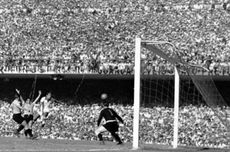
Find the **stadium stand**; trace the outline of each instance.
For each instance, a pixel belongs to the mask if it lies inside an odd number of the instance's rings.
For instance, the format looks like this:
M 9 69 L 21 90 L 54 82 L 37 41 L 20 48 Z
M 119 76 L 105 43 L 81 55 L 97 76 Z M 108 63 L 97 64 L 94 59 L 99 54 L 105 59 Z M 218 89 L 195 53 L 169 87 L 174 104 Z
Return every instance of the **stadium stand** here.
M 229 35 L 230 31 L 229 26 L 229 2 L 220 0 L 206 1 L 201 0 L 169 1 L 161 0 L 159 1 L 127 0 L 120 2 L 120 0 L 110 1 L 97 1 L 93 0 L 85 1 L 58 0 L 58 2 L 51 0 L 47 1 L 37 0 L 31 1 L 1 0 L 0 15 L 0 24 L 2 28 L 0 30 L 0 59 L 1 63 L 0 71 L 4 73 L 47 73 L 51 72 L 60 73 L 85 73 L 114 74 L 132 74 L 134 61 L 134 41 L 135 36 L 139 36 L 143 39 L 162 41 L 163 40 L 175 44 L 177 51 L 181 53 L 184 60 L 190 63 L 204 66 L 210 70 L 209 74 L 218 75 L 229 75 L 229 50 L 230 46 Z M 161 59 L 151 52 L 145 52 L 142 56 L 144 60 L 146 68 L 145 74 L 168 74 L 172 73 L 172 68 Z M 195 71 L 199 74 L 208 74 L 203 71 Z

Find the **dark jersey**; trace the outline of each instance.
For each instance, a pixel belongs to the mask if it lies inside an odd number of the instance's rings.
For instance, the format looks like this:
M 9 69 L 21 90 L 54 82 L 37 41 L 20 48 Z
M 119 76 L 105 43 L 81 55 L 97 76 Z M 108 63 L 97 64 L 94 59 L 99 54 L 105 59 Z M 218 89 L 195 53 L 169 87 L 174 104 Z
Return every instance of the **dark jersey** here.
M 97 125 L 99 126 L 101 122 L 102 118 L 103 118 L 107 121 L 116 121 L 118 119 L 122 124 L 123 122 L 122 118 L 112 109 L 110 108 L 104 108 L 100 113 Z

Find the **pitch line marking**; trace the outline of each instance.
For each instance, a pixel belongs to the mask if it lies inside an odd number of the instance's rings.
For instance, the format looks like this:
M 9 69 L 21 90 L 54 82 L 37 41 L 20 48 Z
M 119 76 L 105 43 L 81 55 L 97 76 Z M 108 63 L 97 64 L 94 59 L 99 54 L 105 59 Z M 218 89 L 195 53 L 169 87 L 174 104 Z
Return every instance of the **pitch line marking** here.
M 124 150 L 122 149 L 116 148 L 118 149 L 90 149 L 85 151 L 113 151 Z
M 56 152 L 61 151 L 82 151 L 91 152 L 96 151 L 94 152 L 101 151 L 115 151 L 124 150 L 126 149 L 117 148 L 115 149 L 87 149 L 89 150 L 85 149 L 58 149 L 60 150 L 56 149 L 41 149 L 43 150 L 39 149 L 8 149 L 0 150 L 0 152 L 6 151 L 10 151 L 14 152 L 18 151 L 16 152 L 20 152 L 24 151 L 22 152 L 34 151 L 45 152 L 52 151 Z

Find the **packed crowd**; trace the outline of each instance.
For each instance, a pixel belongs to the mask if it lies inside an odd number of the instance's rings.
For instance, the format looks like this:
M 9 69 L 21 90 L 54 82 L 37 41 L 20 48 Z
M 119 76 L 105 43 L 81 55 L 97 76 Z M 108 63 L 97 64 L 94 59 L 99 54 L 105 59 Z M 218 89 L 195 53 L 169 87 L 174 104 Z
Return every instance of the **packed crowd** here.
M 41 138 L 61 139 L 76 140 L 97 140 L 95 133 L 97 119 L 101 108 L 98 104 L 84 105 L 62 105 L 56 105 L 44 128 L 40 130 L 40 125 L 39 120 L 35 125 L 33 130 Z M 226 147 L 230 145 L 230 139 L 224 126 L 220 122 L 219 120 L 209 107 L 205 106 L 199 106 L 189 105 L 180 108 L 179 121 L 179 145 L 195 146 L 202 147 Z M 166 144 L 171 145 L 173 138 L 173 108 L 159 107 L 156 106 L 151 108 L 143 107 L 140 110 L 140 142 L 149 144 L 154 143 Z M 111 105 L 124 119 L 125 124 L 119 131 L 124 142 L 132 142 L 133 111 L 133 107 L 129 105 Z M 12 130 L 18 126 L 11 119 L 11 113 L 9 109 L 9 103 L 2 101 L 0 105 L 0 136 L 12 136 Z M 104 137 L 111 141 L 112 137 L 108 134 Z
M 134 65 L 134 40 L 136 36 L 149 40 L 160 41 L 167 41 L 175 45 L 174 50 L 166 44 L 158 46 L 166 51 L 170 56 L 177 52 L 183 60 L 192 64 L 203 66 L 210 70 L 209 74 L 229 75 L 229 26 L 229 2 L 226 0 L 215 0 L 211 1 L 195 0 L 172 1 L 164 0 L 157 1 L 133 0 L 127 0 L 123 1 L 119 0 L 112 1 L 92 0 L 83 1 L 79 0 L 51 0 L 47 1 L 35 0 L 30 1 L 26 0 L 21 1 L 15 0 L 1 0 L 0 15 L 0 72 L 27 72 L 88 73 L 115 74 L 132 74 Z M 160 58 L 150 51 L 144 50 L 142 55 L 143 61 L 144 73 L 149 74 L 171 74 L 173 70 L 172 66 L 164 60 Z M 205 74 L 204 70 L 198 69 L 196 74 Z

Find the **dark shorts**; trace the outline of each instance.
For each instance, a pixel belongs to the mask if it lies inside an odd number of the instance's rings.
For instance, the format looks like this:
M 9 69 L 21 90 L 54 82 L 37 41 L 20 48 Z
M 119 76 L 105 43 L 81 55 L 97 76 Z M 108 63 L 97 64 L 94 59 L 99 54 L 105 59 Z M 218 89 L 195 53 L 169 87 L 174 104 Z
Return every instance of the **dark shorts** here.
M 20 124 L 25 120 L 21 115 L 21 113 L 17 114 L 13 114 L 13 119 L 16 123 Z
M 29 114 L 31 115 L 24 115 L 24 120 L 25 118 L 26 123 L 28 123 L 33 120 L 33 115 Z
M 103 125 L 109 132 L 117 132 L 119 127 L 118 122 L 114 121 L 115 122 L 109 122 Z

